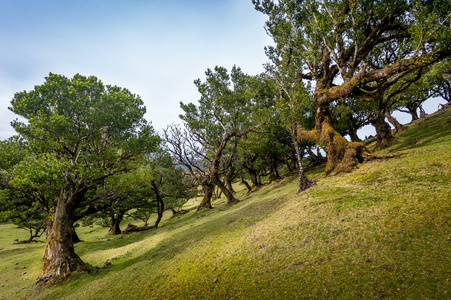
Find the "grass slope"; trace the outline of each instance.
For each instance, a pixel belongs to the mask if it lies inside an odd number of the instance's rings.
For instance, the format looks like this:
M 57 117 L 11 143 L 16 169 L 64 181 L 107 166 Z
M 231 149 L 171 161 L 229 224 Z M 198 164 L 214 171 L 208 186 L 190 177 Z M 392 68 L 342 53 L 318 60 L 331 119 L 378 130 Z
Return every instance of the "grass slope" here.
M 227 208 L 223 200 L 217 201 L 214 209 L 197 213 L 192 212 L 177 218 L 167 218 L 160 229 L 114 237 L 104 235 L 106 230 L 95 227 L 79 228 L 78 233 L 85 242 L 76 245 L 76 252 L 87 262 L 101 267 L 107 258 L 113 264 L 95 274 L 75 274 L 68 282 L 44 289 L 32 289 L 41 269 L 41 260 L 44 244 L 12 245 L 12 240 L 25 233 L 8 224 L 0 225 L 0 299 L 181 299 L 355 299 L 359 298 L 428 299 L 451 299 L 451 111 L 446 110 L 412 124 L 396 137 L 396 144 L 382 152 L 403 154 L 395 159 L 365 163 L 352 173 L 320 179 L 317 185 L 300 195 L 296 195 L 296 177 L 289 177 L 265 187 L 253 194 L 246 196 L 242 190 L 237 196 L 244 201 Z M 321 176 L 318 170 L 308 176 Z M 26 269 L 12 269 L 19 266 Z

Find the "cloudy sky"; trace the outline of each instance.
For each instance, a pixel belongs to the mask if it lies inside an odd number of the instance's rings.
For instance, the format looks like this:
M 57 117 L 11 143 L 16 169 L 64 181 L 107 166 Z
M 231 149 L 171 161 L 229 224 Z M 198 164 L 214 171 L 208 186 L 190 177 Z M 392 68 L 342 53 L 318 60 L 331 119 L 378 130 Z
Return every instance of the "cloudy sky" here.
M 245 73 L 256 74 L 263 71 L 262 64 L 267 61 L 263 48 L 271 42 L 263 27 L 265 17 L 254 9 L 251 0 L 82 0 L 72 1 L 50 0 L 0 0 L 0 140 L 15 134 L 9 122 L 17 117 L 7 109 L 15 92 L 32 89 L 36 85 L 42 84 L 49 72 L 60 74 L 70 77 L 77 73 L 84 75 L 95 75 L 105 83 L 124 87 L 141 96 L 147 108 L 146 118 L 159 131 L 171 123 L 179 123 L 179 102 L 195 102 L 200 97 L 192 81 L 203 77 L 206 69 L 219 65 L 231 69 L 234 64 L 241 67 Z

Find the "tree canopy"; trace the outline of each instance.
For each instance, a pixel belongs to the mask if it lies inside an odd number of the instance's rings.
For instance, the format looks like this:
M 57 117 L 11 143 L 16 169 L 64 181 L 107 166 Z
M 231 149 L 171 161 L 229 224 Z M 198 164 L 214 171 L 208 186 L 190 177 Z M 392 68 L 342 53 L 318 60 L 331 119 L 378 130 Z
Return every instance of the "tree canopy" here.
M 376 101 L 386 90 L 400 79 L 414 71 L 444 59 L 451 54 L 451 29 L 444 25 L 449 18 L 450 5 L 449 1 L 409 1 L 405 0 L 391 1 L 345 0 L 327 1 L 307 0 L 303 1 L 287 0 L 274 1 L 270 0 L 253 0 L 256 9 L 267 15 L 266 29 L 276 45 L 267 47 L 268 56 L 277 69 L 292 65 L 296 68 L 293 84 L 301 80 L 312 80 L 315 87 L 311 100 L 314 107 L 316 123 L 313 131 L 300 128 L 298 135 L 300 139 L 305 139 L 324 145 L 328 158 L 326 173 L 349 171 L 356 162 L 363 160 L 366 150 L 358 143 L 349 143 L 335 130 L 331 120 L 331 106 L 333 102 L 347 97 L 365 101 Z M 378 60 L 387 58 L 392 55 L 391 59 L 385 59 L 385 63 L 379 63 Z
M 72 271 L 87 267 L 74 252 L 72 240 L 73 222 L 82 217 L 100 210 L 105 197 L 96 196 L 93 191 L 110 177 L 136 169 L 136 162 L 155 150 L 159 140 L 152 127 L 144 118 L 145 108 L 140 97 L 123 88 L 104 84 L 94 76 L 88 77 L 77 74 L 71 79 L 64 76 L 50 73 L 43 84 L 35 86 L 32 91 L 16 93 L 11 103 L 10 110 L 26 120 L 13 120 L 12 125 L 21 138 L 2 141 L 2 147 L 13 147 L 21 150 L 10 153 L 2 151 L 2 168 L 5 172 L 4 180 L 7 186 L 23 193 L 43 208 L 48 213 L 47 228 L 47 243 L 44 259 L 44 268 L 40 282 L 52 281 L 65 276 Z
M 110 220 L 110 233 L 117 234 L 121 232 L 119 225 L 126 214 L 145 221 L 144 229 L 157 227 L 165 209 L 178 210 L 190 195 L 202 189 L 204 195 L 198 209 L 211 208 L 214 191 L 219 188 L 226 197 L 228 206 L 237 202 L 231 182 L 239 177 L 250 192 L 262 186 L 261 177 L 268 176 L 269 183 L 279 179 L 279 166 L 285 163 L 288 170 L 299 174 L 298 193 L 314 184 L 304 175 L 303 156 L 306 151 L 312 160 L 321 158 L 319 150 L 315 156 L 311 148 L 314 144 L 323 148 L 327 155 L 326 175 L 351 171 L 357 163 L 374 157 L 357 136 L 357 129 L 366 124 L 372 124 L 377 130 L 377 146 L 387 145 L 393 137 L 386 118 L 398 128 L 396 121 L 390 114 L 395 109 L 408 111 L 415 119 L 417 110 L 430 96 L 439 95 L 449 102 L 451 97 L 449 83 L 451 47 L 451 2 L 435 0 L 251 0 L 256 9 L 268 17 L 264 27 L 275 43 L 265 49 L 269 60 L 263 74 L 247 75 L 236 65 L 230 70 L 218 66 L 205 72 L 206 79 L 194 81 L 201 98 L 195 103 L 180 103 L 182 125 L 169 125 L 160 138 L 144 117 L 146 110 L 142 99 L 125 88 L 105 84 L 95 76 L 88 77 L 77 74 L 72 78 L 50 73 L 43 83 L 31 90 L 15 93 L 9 109 L 19 117 L 11 123 L 18 135 L 0 142 L 0 220 L 8 219 L 30 230 L 30 241 L 46 226 L 47 242 L 44 257 L 44 268 L 39 283 L 57 282 L 74 271 L 91 269 L 73 250 L 74 223 L 88 216 L 107 216 Z M 157 218 L 153 226 L 147 226 L 150 214 L 157 212 Z M 343 137 L 349 133 L 351 142 Z M 252 187 L 245 181 L 251 179 Z

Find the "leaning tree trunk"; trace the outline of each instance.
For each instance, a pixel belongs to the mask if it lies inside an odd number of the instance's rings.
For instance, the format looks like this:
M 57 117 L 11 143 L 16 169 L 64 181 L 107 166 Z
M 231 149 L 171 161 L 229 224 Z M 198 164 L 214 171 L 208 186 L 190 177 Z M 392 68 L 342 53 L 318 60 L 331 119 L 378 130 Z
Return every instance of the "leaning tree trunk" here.
M 43 258 L 43 270 L 37 284 L 44 285 L 59 282 L 67 278 L 73 271 L 87 270 L 91 268 L 88 264 L 84 263 L 79 256 L 75 253 L 72 239 L 73 231 L 72 225 L 67 213 L 65 202 L 61 196 L 56 207 L 53 221 L 47 221 L 46 238 L 46 246 Z
M 254 189 L 259 189 L 261 185 L 261 183 L 259 179 L 257 171 L 256 171 L 253 169 L 247 169 L 248 173 L 249 173 L 252 184 Z
M 388 111 L 386 114 L 386 116 L 389 122 L 393 125 L 395 129 L 395 133 L 398 133 L 402 131 L 404 127 L 401 123 L 398 122 L 396 118 L 392 116 Z
M 358 136 L 357 134 L 358 126 L 356 126 L 355 122 L 352 115 L 353 115 L 352 113 L 348 113 L 347 115 L 348 117 L 349 123 L 348 121 L 348 126 L 347 130 L 352 142 L 360 142 L 362 141 Z
M 377 135 L 377 141 L 376 146 L 381 148 L 386 147 L 390 145 L 394 139 L 394 138 L 391 132 L 391 128 L 389 124 L 385 121 L 385 113 L 380 112 L 382 113 L 378 113 L 376 117 L 370 121 L 373 126 L 375 127 Z
M 214 184 L 211 183 L 207 181 L 208 182 L 203 183 L 202 186 L 202 187 L 204 194 L 203 200 L 202 200 L 197 209 L 197 211 L 199 211 L 205 208 L 209 208 L 208 209 L 212 208 L 211 200 L 213 195 Z
M 312 141 L 319 145 L 321 145 L 327 154 L 327 162 L 325 170 L 325 174 L 328 175 L 332 173 L 351 172 L 353 169 L 359 162 L 363 162 L 363 157 L 367 150 L 360 142 L 349 142 L 333 128 L 329 112 L 328 113 L 327 105 L 316 105 L 316 125 L 314 130 L 308 131 L 300 127 L 298 129 L 297 135 L 299 141 L 306 140 Z
M 251 191 L 252 189 L 251 187 L 243 177 L 243 174 L 240 174 L 241 183 L 245 185 L 249 193 Z
M 236 192 L 233 188 L 232 186 L 232 182 L 234 179 L 236 175 L 236 173 L 232 170 L 231 170 L 227 172 L 224 178 L 225 180 L 225 184 L 227 188 L 231 193 L 236 194 Z
M 414 121 L 419 119 L 418 112 L 417 114 L 418 105 L 416 101 L 412 101 L 414 102 L 407 103 L 405 107 L 406 107 L 407 111 L 411 116 L 412 120 L 410 121 Z
M 236 198 L 235 198 L 232 192 L 233 191 L 230 191 L 220 179 L 218 175 L 216 174 L 214 178 L 214 180 L 215 184 L 219 187 L 223 194 L 226 196 L 227 200 L 227 205 L 230 205 L 238 203 L 240 201 Z
M 107 234 L 110 235 L 118 235 L 122 233 L 121 229 L 120 228 L 120 224 L 123 218 L 123 216 L 124 214 L 120 212 L 116 213 L 113 213 L 110 217 L 110 228 Z
M 164 211 L 164 203 L 163 198 L 162 198 L 155 182 L 152 182 L 152 184 L 154 191 L 156 195 L 157 205 L 157 218 L 154 224 L 154 227 L 157 228 L 159 224 L 162 219 Z
M 33 228 L 29 228 L 30 238 L 25 242 L 30 243 L 35 239 L 33 238 L 39 238 L 44 233 L 43 228 L 39 228 L 34 230 L 34 234 L 33 232 Z
M 307 179 L 305 175 L 304 169 L 302 163 L 302 159 L 303 155 L 301 153 L 297 139 L 297 134 L 296 129 L 295 127 L 292 131 L 292 140 L 295 148 L 296 154 L 296 158 L 299 170 L 298 175 L 298 187 L 297 194 L 298 194 L 307 189 L 312 185 L 312 182 Z

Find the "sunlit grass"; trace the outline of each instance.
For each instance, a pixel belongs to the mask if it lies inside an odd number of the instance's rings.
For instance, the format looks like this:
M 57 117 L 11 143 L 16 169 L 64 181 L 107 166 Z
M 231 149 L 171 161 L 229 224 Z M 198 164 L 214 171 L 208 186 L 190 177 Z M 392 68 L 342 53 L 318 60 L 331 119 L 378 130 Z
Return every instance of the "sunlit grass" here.
M 113 264 L 95 274 L 76 274 L 68 282 L 42 290 L 31 290 L 40 272 L 44 244 L 11 245 L 21 231 L 8 224 L 0 226 L 0 257 L 1 279 L 0 299 L 20 299 L 27 294 L 30 299 L 313 299 L 380 299 L 447 299 L 451 297 L 451 133 L 447 125 L 451 117 L 448 111 L 407 129 L 397 137 L 398 143 L 380 153 L 403 153 L 399 157 L 389 160 L 364 163 L 352 173 L 323 178 L 320 169 L 313 170 L 308 176 L 320 177 L 318 183 L 306 192 L 296 195 L 297 177 L 292 176 L 265 186 L 257 192 L 248 195 L 243 186 L 235 185 L 241 203 L 228 207 L 223 199 L 216 200 L 214 209 L 188 213 L 174 218 L 167 214 L 161 227 L 155 230 L 117 236 L 105 236 L 107 229 L 94 226 L 77 228 L 83 243 L 77 244 L 76 250 L 85 261 L 100 267 L 107 259 Z M 187 207 L 193 207 L 200 202 L 193 199 L 187 203 Z M 28 268 L 11 270 L 18 263 Z

